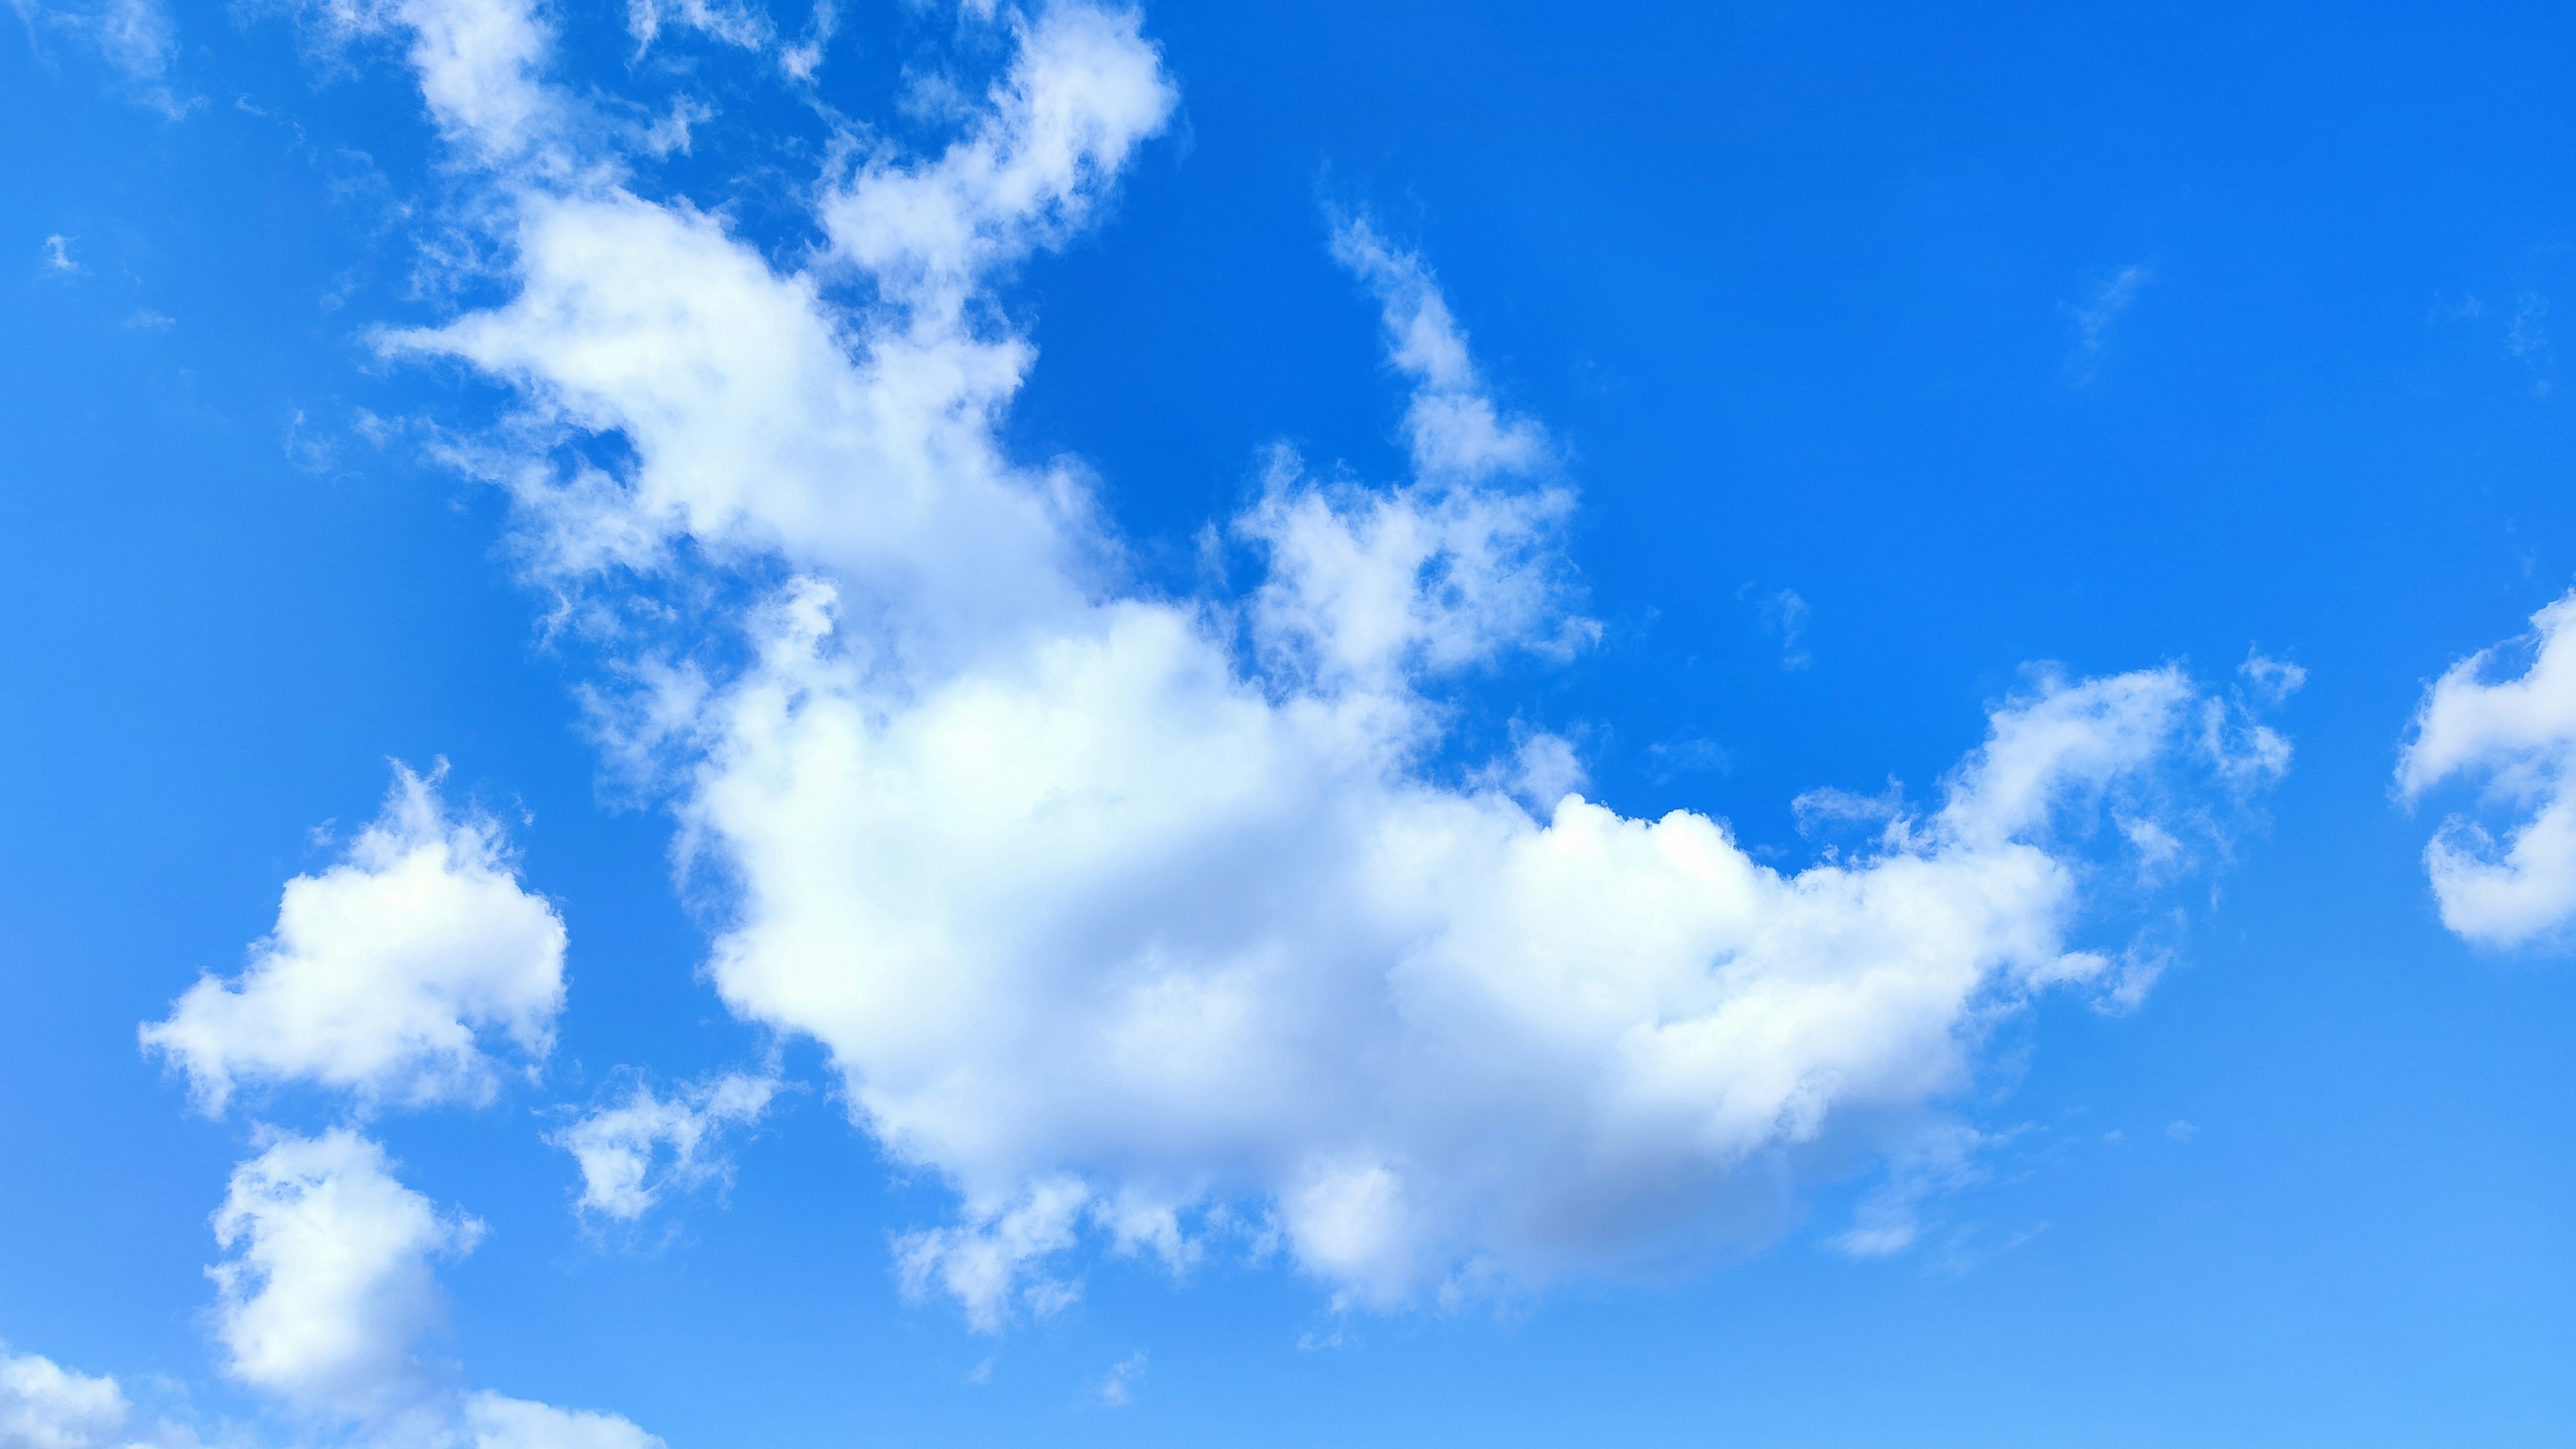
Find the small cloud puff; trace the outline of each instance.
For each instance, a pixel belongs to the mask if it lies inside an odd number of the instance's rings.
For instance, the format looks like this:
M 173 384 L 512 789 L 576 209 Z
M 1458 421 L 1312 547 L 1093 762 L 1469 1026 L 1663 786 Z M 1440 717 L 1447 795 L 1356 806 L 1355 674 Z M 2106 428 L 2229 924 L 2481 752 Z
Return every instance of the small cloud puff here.
M 657 1095 L 648 1084 L 637 1080 L 620 1102 L 591 1111 L 548 1139 L 576 1157 L 584 1183 L 578 1206 L 584 1211 L 627 1223 L 640 1219 L 666 1193 L 726 1180 L 731 1167 L 721 1148 L 724 1133 L 759 1120 L 781 1087 L 777 1077 L 733 1073 Z
M 206 975 L 178 999 L 168 1019 L 141 1027 L 141 1042 L 186 1070 L 201 1110 L 220 1116 L 240 1085 L 302 1081 L 354 1093 L 366 1105 L 489 1101 L 501 1069 L 485 1049 L 499 1039 L 531 1059 L 546 1055 L 564 995 L 565 926 L 550 903 L 522 888 L 498 825 L 484 816 L 450 814 L 437 795 L 438 773 L 425 778 L 397 763 L 395 784 L 382 812 L 332 868 L 287 883 L 273 934 L 255 947 L 249 968 L 229 981 Z

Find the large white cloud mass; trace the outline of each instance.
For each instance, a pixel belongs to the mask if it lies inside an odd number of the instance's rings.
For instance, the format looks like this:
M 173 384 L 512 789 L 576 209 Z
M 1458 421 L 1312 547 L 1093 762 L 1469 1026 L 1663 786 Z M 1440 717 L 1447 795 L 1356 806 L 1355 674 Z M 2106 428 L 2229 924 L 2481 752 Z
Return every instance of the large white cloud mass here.
M 2484 825 L 2465 815 L 2449 816 L 2426 847 L 2425 862 L 2444 925 L 2467 940 L 2500 948 L 2525 944 L 2557 932 L 2576 916 L 2576 592 L 2536 612 L 2530 634 L 2517 643 L 2530 657 L 2520 676 L 2498 677 L 2511 646 L 2491 647 L 2457 663 L 2429 688 L 2398 766 L 2399 793 L 2410 802 L 2454 778 L 2479 782 L 2484 804 L 2517 816 L 2501 845 Z
M 1283 451 L 1231 531 L 1268 569 L 1246 596 L 1181 600 L 1134 586 L 1078 469 L 1010 459 L 995 428 L 1034 355 L 990 301 L 1010 265 L 1076 229 L 1176 99 L 1133 13 L 1070 2 L 1012 19 L 1017 57 L 951 146 L 915 160 L 859 135 L 815 194 L 816 245 L 784 269 L 705 210 L 643 196 L 524 45 L 460 48 L 451 11 L 500 36 L 542 35 L 503 0 L 415 0 L 360 21 L 415 26 L 424 96 L 506 221 L 510 301 L 384 340 L 397 355 L 455 359 L 514 388 L 519 415 L 464 458 L 515 493 L 536 573 L 619 657 L 603 711 L 613 752 L 664 772 L 690 864 L 729 885 L 709 975 L 734 1012 L 826 1046 L 857 1118 L 896 1156 L 955 1184 L 961 1216 L 897 1245 L 906 1281 L 953 1292 L 981 1326 L 1066 1301 L 1076 1285 L 1050 1261 L 1093 1231 L 1183 1265 L 1231 1222 L 1359 1303 L 1638 1266 L 1739 1230 L 1742 1198 L 1807 1159 L 1908 1140 L 1968 1078 L 1984 1027 L 2040 990 L 2067 984 L 2133 1002 L 2153 961 L 2071 944 L 2098 886 L 2154 885 L 2206 853 L 2227 802 L 2285 767 L 2286 744 L 2170 667 L 2083 681 L 2038 672 L 1925 805 L 1885 807 L 1865 848 L 1791 873 L 1756 860 L 1707 815 L 1632 818 L 1568 791 L 1581 774 L 1566 742 L 1542 735 L 1492 770 L 1448 759 L 1438 678 L 1520 652 L 1569 653 L 1596 633 L 1570 606 L 1556 529 L 1573 502 L 1545 429 L 1494 400 L 1430 271 L 1359 219 L 1336 227 L 1334 254 L 1375 295 L 1409 400 L 1410 477 L 1391 488 L 1315 478 Z M 602 432 L 623 438 L 631 461 L 610 469 L 557 445 Z
M 494 821 L 447 812 L 430 780 L 397 765 L 395 785 L 382 814 L 351 843 L 344 860 L 318 875 L 299 876 L 285 886 L 274 933 L 255 949 L 249 969 L 230 983 L 206 976 L 180 997 L 168 1019 L 142 1027 L 142 1042 L 186 1069 L 202 1108 L 219 1114 L 242 1084 L 301 1080 L 351 1092 L 370 1105 L 489 1100 L 501 1067 L 483 1048 L 497 1037 L 532 1058 L 546 1055 L 564 995 L 565 927 L 550 903 L 522 888 Z

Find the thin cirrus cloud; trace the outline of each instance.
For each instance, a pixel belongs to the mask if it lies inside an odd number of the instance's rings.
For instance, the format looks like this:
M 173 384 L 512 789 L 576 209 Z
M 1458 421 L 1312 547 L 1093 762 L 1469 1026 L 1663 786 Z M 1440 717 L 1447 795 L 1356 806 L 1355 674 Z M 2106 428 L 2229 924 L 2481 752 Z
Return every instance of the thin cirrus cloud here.
M 630 190 L 612 138 L 549 80 L 546 24 L 504 0 L 419 0 L 341 19 L 404 33 L 433 119 L 499 219 L 515 297 L 381 342 L 392 357 L 458 363 L 515 391 L 514 416 L 456 458 L 510 492 L 529 569 L 602 648 L 597 720 L 610 755 L 667 786 L 687 859 L 733 886 L 708 976 L 737 1016 L 825 1046 L 856 1118 L 893 1156 L 954 1186 L 957 1216 L 897 1242 L 904 1283 L 953 1296 L 982 1329 L 1071 1302 L 1086 1241 L 1151 1253 L 1181 1270 L 1215 1246 L 1273 1244 L 1347 1304 L 1383 1307 L 1651 1265 L 1768 1230 L 1775 1185 L 1874 1149 L 1917 1164 L 1855 1250 L 1893 1243 L 1918 1197 L 1966 1174 L 1940 1103 L 1973 1080 L 1984 1025 L 2050 989 L 2134 1004 L 2153 953 L 2075 943 L 2086 915 L 2213 855 L 2208 823 L 2287 766 L 2287 743 L 2173 666 L 2086 680 L 2035 671 L 1927 803 L 1890 802 L 1865 849 L 1791 874 L 1757 862 L 1711 817 L 1629 818 L 1571 792 L 1572 747 L 1520 752 L 1554 768 L 1443 773 L 1439 678 L 1518 654 L 1561 658 L 1591 643 L 1559 540 L 1573 497 L 1545 428 L 1496 401 L 1430 268 L 1359 217 L 1337 222 L 1332 252 L 1376 305 L 1407 400 L 1410 476 L 1387 488 L 1318 477 L 1281 449 L 1230 533 L 1267 571 L 1243 600 L 1171 600 L 1122 585 L 1118 542 L 1079 470 L 1012 459 L 996 430 L 1035 353 L 989 302 L 1014 262 L 1077 233 L 1176 99 L 1135 14 L 1076 3 L 1007 19 L 1015 57 L 945 151 L 919 159 L 860 149 L 812 192 L 819 246 L 783 271 L 715 214 Z M 759 599 L 715 615 L 657 607 L 712 572 Z M 632 466 L 564 465 L 555 444 L 600 432 L 623 437 Z
M 2502 842 L 2478 818 L 2461 812 L 2448 816 L 2425 848 L 2425 865 L 2444 926 L 2467 941 L 2503 949 L 2555 937 L 2576 915 L 2576 592 L 2534 613 L 2528 636 L 2461 659 L 2428 688 L 2396 775 L 2399 794 L 2410 804 L 2450 781 L 2475 782 L 2482 807 L 2511 819 Z M 2519 675 L 2506 673 L 2507 657 L 2519 651 L 2529 658 Z
M 563 999 L 564 925 L 552 905 L 521 887 L 495 821 L 450 813 L 437 794 L 437 782 L 397 764 L 395 784 L 381 815 L 356 838 L 339 864 L 285 885 L 275 929 L 239 978 L 205 977 L 178 999 L 168 1019 L 141 1028 L 142 1043 L 186 1072 L 200 1109 L 220 1116 L 241 1086 L 302 1081 L 350 1093 L 367 1105 L 489 1101 L 505 1069 L 490 1047 L 533 1059 L 546 1056 Z

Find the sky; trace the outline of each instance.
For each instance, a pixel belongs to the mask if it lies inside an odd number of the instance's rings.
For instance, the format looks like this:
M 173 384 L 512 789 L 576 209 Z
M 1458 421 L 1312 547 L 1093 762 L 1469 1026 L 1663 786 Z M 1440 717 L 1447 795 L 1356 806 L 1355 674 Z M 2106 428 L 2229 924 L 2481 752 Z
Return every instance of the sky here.
M 751 1445 L 2556 1445 L 2576 1436 L 2576 964 L 2576 437 L 2557 340 L 2576 316 L 2576 22 L 2549 7 L 1175 6 L 1010 3 L 14 0 L 0 32 L 0 984 L 0 1449 L 632 1449 Z

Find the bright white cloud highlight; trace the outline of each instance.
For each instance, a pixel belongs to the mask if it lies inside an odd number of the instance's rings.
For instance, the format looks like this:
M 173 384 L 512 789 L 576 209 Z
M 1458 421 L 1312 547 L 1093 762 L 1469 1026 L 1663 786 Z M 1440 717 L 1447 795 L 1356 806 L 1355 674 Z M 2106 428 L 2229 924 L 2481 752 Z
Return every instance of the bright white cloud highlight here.
M 2452 666 L 2427 692 L 2398 768 L 2398 791 L 2410 802 L 2453 779 L 2478 783 L 2481 804 L 2514 819 L 2500 843 L 2485 825 L 2466 815 L 2450 815 L 2426 848 L 2425 864 L 2445 926 L 2466 940 L 2499 948 L 2523 945 L 2554 934 L 2576 916 L 2576 592 L 2535 613 L 2530 634 L 2513 644 L 2484 650 Z M 2530 659 L 2519 676 L 2504 675 L 2507 657 L 2525 651 Z
M 202 1108 L 220 1114 L 239 1085 L 304 1080 L 356 1094 L 362 1102 L 407 1105 L 490 1099 L 501 1068 L 484 1047 L 503 1040 L 531 1059 L 546 1055 L 564 995 L 565 927 L 550 904 L 520 886 L 497 823 L 481 816 L 452 814 L 438 797 L 436 777 L 423 778 L 398 765 L 395 785 L 382 814 L 358 836 L 339 865 L 287 883 L 274 933 L 255 948 L 249 969 L 229 982 L 206 976 L 179 998 L 169 1019 L 143 1027 L 141 1041 L 187 1070 Z
M 1232 530 L 1268 564 L 1247 598 L 1175 600 L 1122 587 L 1117 545 L 1077 470 L 1013 462 L 994 431 L 1033 354 L 988 303 L 998 275 L 1080 224 L 1174 98 L 1132 14 L 1066 3 L 1018 25 L 1018 55 L 954 145 L 921 161 L 875 151 L 824 180 L 819 253 L 784 272 L 712 214 L 623 190 L 616 168 L 488 174 L 511 228 L 519 292 L 507 305 L 387 339 L 396 352 L 458 359 L 516 387 L 525 411 L 472 460 L 517 495 L 539 573 L 625 651 L 626 704 L 604 707 L 618 759 L 659 761 L 675 792 L 685 859 L 733 888 L 709 975 L 737 1014 L 824 1044 L 856 1114 L 894 1156 L 955 1184 L 961 1216 L 896 1244 L 906 1285 L 952 1293 L 980 1327 L 1063 1305 L 1079 1286 L 1058 1260 L 1091 1233 L 1180 1265 L 1226 1231 L 1276 1244 L 1348 1302 L 1389 1306 L 1465 1285 L 1628 1270 L 1738 1230 L 1736 1198 L 1828 1151 L 1907 1142 L 1970 1077 L 1985 1025 L 2052 986 L 2134 998 L 2145 975 L 2073 940 L 2100 887 L 2151 887 L 2204 857 L 2226 807 L 2287 765 L 2287 745 L 2171 667 L 2084 681 L 2037 674 L 1924 806 L 1888 801 L 1865 848 L 1792 873 L 1753 859 L 1720 821 L 1687 811 L 1633 819 L 1572 793 L 1581 765 L 1560 739 L 1481 769 L 1443 760 L 1447 715 L 1426 682 L 1516 652 L 1584 646 L 1556 538 L 1571 499 L 1543 429 L 1496 401 L 1428 268 L 1359 220 L 1338 227 L 1333 252 L 1374 297 L 1407 401 L 1410 477 L 1386 489 L 1312 476 L 1285 454 Z M 786 581 L 744 612 L 619 635 L 614 620 L 672 617 L 699 570 Z M 552 462 L 549 444 L 587 431 L 622 435 L 635 462 L 616 473 Z
M 581 1209 L 625 1222 L 640 1219 L 666 1193 L 725 1179 L 731 1166 L 720 1150 L 723 1133 L 755 1122 L 765 1112 L 780 1086 L 776 1079 L 736 1073 L 678 1089 L 666 1098 L 638 1080 L 621 1101 L 586 1114 L 550 1139 L 575 1157 L 582 1175 Z

